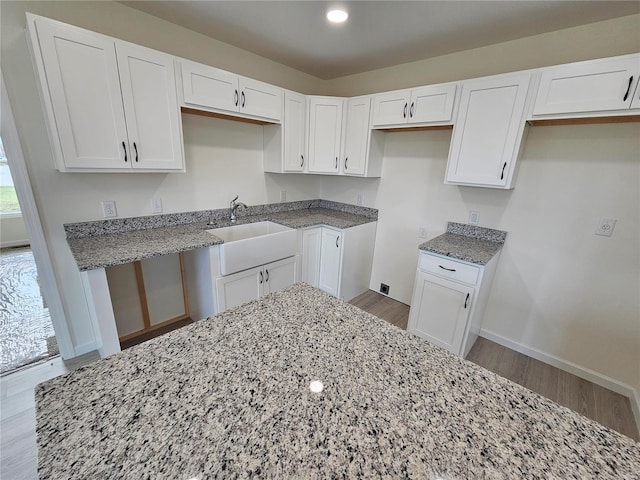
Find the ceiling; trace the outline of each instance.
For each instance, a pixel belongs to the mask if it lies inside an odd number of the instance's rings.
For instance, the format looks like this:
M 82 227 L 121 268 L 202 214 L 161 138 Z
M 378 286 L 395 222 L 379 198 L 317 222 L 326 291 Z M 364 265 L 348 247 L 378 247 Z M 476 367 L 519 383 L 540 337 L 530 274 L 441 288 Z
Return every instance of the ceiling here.
M 617 17 L 640 13 L 640 1 L 531 1 L 510 0 L 440 1 L 250 1 L 161 1 L 120 1 L 136 9 L 323 79 L 328 79 L 470 49 Z M 325 18 L 326 10 L 335 5 L 346 7 L 350 17 L 346 23 L 339 25 L 329 24 Z

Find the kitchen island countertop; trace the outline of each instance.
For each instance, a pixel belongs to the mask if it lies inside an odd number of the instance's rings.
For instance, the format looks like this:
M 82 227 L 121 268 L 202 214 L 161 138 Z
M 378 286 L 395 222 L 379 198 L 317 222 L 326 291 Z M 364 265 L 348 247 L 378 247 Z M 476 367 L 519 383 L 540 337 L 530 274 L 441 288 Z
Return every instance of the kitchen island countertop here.
M 215 225 L 209 225 L 205 222 L 189 223 L 134 230 L 122 232 L 91 235 L 66 239 L 80 271 L 84 271 L 118 265 L 156 256 L 170 254 L 220 244 L 222 240 L 205 230 L 233 225 L 227 218 L 220 218 L 215 221 Z M 326 225 L 338 228 L 347 228 L 377 220 L 375 218 L 327 208 L 315 207 L 239 217 L 236 224 L 248 223 L 269 220 L 293 228 L 303 228 L 318 225 Z
M 640 444 L 549 400 L 303 283 L 167 334 L 40 385 L 36 391 L 40 479 L 75 478 L 303 478 L 492 478 L 556 478 L 603 479 L 638 478 L 640 467 Z M 310 392 L 310 382 L 320 380 L 325 388 L 319 393 Z

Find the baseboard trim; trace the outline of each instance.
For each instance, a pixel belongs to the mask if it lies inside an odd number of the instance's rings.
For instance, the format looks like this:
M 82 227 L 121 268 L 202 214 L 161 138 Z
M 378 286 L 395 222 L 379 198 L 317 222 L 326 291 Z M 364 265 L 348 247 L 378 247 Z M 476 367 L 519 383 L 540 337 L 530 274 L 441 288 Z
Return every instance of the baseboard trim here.
M 568 372 L 593 383 L 625 396 L 629 398 L 635 421 L 640 432 L 640 395 L 638 391 L 631 386 L 595 371 L 565 360 L 558 357 L 521 344 L 486 329 L 481 329 L 479 333 L 480 336 L 513 350 L 560 369 Z

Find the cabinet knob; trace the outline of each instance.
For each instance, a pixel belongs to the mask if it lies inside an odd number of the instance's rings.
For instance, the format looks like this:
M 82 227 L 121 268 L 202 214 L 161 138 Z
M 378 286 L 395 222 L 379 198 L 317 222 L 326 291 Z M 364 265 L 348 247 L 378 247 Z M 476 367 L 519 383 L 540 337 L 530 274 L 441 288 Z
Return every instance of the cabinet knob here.
M 127 162 L 128 160 L 126 146 L 125 142 L 123 140 L 122 144 L 124 152 L 124 161 Z
M 623 98 L 623 101 L 626 101 L 630 92 L 631 87 L 633 80 L 633 75 L 629 77 L 628 84 L 626 92 Z

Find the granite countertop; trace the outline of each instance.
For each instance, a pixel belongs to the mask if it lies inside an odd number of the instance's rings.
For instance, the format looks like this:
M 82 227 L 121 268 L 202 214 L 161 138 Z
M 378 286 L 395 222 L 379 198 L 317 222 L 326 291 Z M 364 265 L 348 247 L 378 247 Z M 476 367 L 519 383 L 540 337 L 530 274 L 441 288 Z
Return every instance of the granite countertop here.
M 37 386 L 36 395 L 39 475 L 41 479 L 78 478 L 171 478 L 175 479 L 244 478 L 325 478 L 568 479 L 636 479 L 640 470 L 640 444 L 545 398 L 303 283 L 180 329 Z M 325 387 L 319 394 L 310 391 L 310 382 L 320 380 Z
M 447 232 L 433 239 L 419 245 L 419 249 L 425 251 L 480 265 L 485 265 L 500 251 L 504 244 L 507 233 L 503 231 L 457 223 L 449 222 L 447 228 Z
M 224 241 L 205 230 L 233 225 L 226 217 L 215 219 L 215 225 L 211 226 L 205 221 L 112 233 L 101 233 L 66 239 L 80 271 L 84 271 L 127 263 L 148 258 L 220 244 Z M 374 221 L 378 218 L 321 207 L 313 207 L 294 210 L 244 216 L 240 216 L 235 224 L 249 223 L 268 220 L 293 228 L 302 228 L 317 225 L 325 225 L 341 228 L 347 228 Z M 90 222 L 91 226 L 98 222 Z M 100 232 L 109 230 L 103 228 Z

